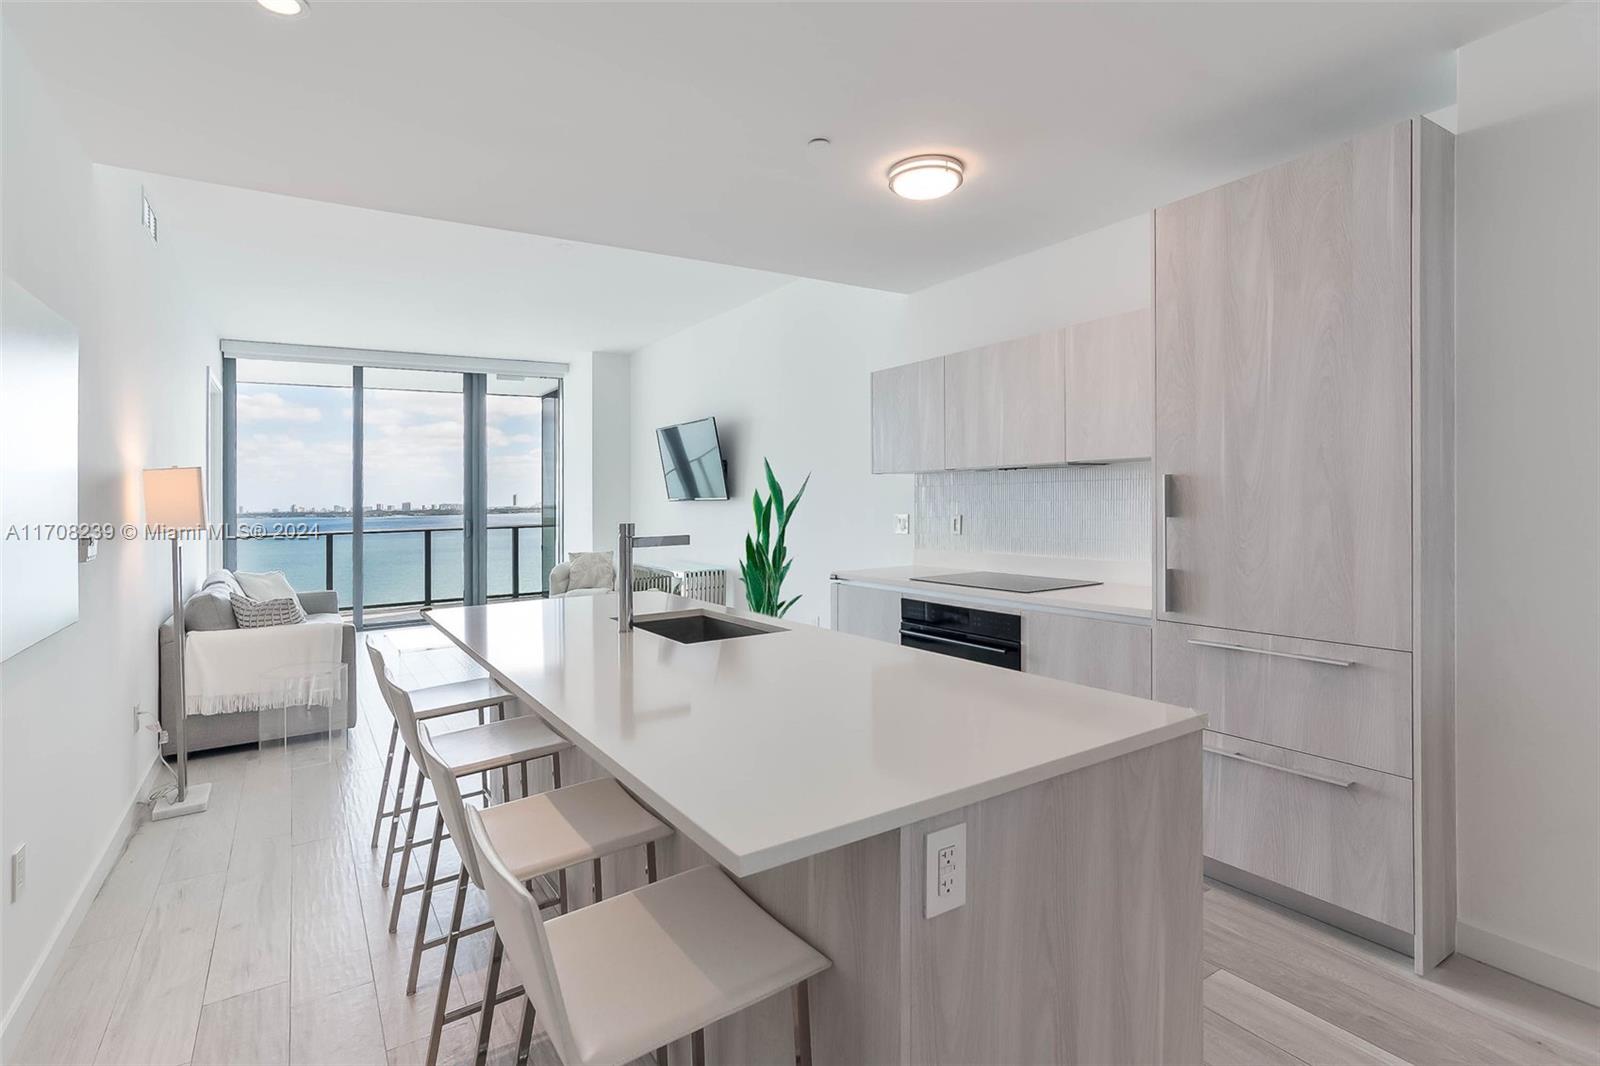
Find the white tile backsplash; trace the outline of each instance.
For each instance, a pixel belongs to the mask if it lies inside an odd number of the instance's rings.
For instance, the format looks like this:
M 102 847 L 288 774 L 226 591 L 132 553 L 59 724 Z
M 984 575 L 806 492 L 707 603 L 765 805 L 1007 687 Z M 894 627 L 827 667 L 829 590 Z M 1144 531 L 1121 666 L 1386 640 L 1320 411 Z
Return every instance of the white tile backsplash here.
M 976 471 L 949 471 L 915 476 L 914 548 L 919 551 L 958 552 L 1080 558 L 1146 563 L 1150 560 L 1152 537 L 1152 464 L 1147 460 L 1100 465 Z M 961 534 L 951 532 L 951 518 L 958 514 L 963 518 Z

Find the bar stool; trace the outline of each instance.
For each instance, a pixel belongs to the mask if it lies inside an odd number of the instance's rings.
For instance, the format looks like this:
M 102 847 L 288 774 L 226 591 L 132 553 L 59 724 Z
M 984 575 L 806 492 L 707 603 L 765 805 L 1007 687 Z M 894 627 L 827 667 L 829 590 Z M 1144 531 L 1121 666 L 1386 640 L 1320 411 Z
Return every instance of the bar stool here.
M 515 871 L 505 862 L 504 836 L 483 812 L 466 809 L 467 832 L 478 861 L 494 925 L 525 984 L 526 995 L 519 1062 L 526 1059 L 536 1011 L 563 1065 L 623 1064 L 657 1049 L 659 1066 L 665 1066 L 665 1046 L 689 1035 L 696 1066 L 704 1062 L 703 1027 L 786 990 L 793 989 L 797 1063 L 811 1066 L 808 979 L 831 966 L 830 961 L 762 910 L 720 868 L 702 866 L 547 921 Z
M 515 717 L 441 734 L 435 740 L 443 753 L 443 761 L 450 769 L 453 788 L 455 778 L 500 769 L 509 794 L 508 768 L 521 764 L 523 787 L 527 790 L 527 763 L 540 758 L 550 757 L 554 775 L 559 779 L 559 754 L 572 746 L 533 715 Z M 395 684 L 386 656 L 378 641 L 368 640 L 368 650 L 379 685 L 408 754 L 417 754 L 418 769 L 410 806 L 406 808 L 407 823 L 404 841 L 399 847 L 400 865 L 388 929 L 395 933 L 405 895 L 422 890 L 424 915 L 430 902 L 433 886 L 431 873 L 420 886 L 407 884 L 411 853 L 417 847 L 416 828 L 419 811 L 430 805 L 421 801 L 428 775 L 421 770 L 419 738 L 428 735 L 416 716 L 413 693 Z M 436 700 L 429 706 L 463 708 L 457 703 Z M 487 780 L 484 789 L 471 795 L 488 797 Z M 412 971 L 414 988 L 417 959 L 413 958 Z M 422 689 L 423 696 L 438 695 L 430 689 Z M 432 717 L 455 712 L 438 711 Z M 398 820 L 391 824 L 391 837 Z
M 409 689 L 415 720 L 422 721 L 478 710 L 481 725 L 485 710 L 495 706 L 502 708 L 512 695 L 490 678 L 484 677 Z M 400 820 L 408 813 L 404 803 L 405 789 L 409 768 L 415 757 L 410 744 L 401 747 L 401 765 L 392 809 L 384 807 L 393 768 L 397 743 L 402 737 L 397 719 L 392 724 L 385 765 L 380 786 L 370 845 L 375 850 L 378 846 L 384 819 L 391 819 L 381 885 L 386 888 L 390 883 L 393 858 L 397 851 L 396 838 Z M 401 652 L 394 648 L 390 654 L 380 653 L 386 662 Z M 375 645 L 375 638 L 367 638 L 369 650 Z
M 562 877 L 558 899 L 535 906 L 568 905 L 564 870 L 589 860 L 595 863 L 595 896 L 600 897 L 599 858 L 641 845 L 645 848 L 646 876 L 653 881 L 656 874 L 656 842 L 673 834 L 671 829 L 639 804 L 613 779 L 599 779 L 535 794 L 480 810 L 463 802 L 454 769 L 443 756 L 440 743 L 456 734 L 437 736 L 419 734 L 420 760 L 433 785 L 438 804 L 434 841 L 424 885 L 434 881 L 442 830 L 448 827 L 461 861 L 449 931 L 437 941 L 425 941 L 426 903 L 417 927 L 410 993 L 415 991 L 415 976 L 421 951 L 442 941 L 446 947 L 427 1056 L 428 1066 L 435 1065 L 444 1025 L 480 1011 L 477 1063 L 485 1062 L 495 1006 L 523 995 L 521 988 L 499 992 L 497 985 L 504 946 L 496 935 L 482 1003 L 447 1011 L 449 980 L 460 938 L 493 928 L 492 922 L 461 929 L 469 882 L 483 888 L 477 856 L 467 831 L 467 818 L 489 816 L 500 831 L 502 867 L 530 894 L 533 879 L 555 872 Z

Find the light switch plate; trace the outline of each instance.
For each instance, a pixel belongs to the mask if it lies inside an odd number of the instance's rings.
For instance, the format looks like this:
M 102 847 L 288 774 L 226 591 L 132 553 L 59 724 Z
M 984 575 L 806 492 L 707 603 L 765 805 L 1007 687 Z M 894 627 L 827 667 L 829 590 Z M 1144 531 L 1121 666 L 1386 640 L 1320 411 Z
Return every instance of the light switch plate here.
M 910 532 L 910 514 L 895 514 L 895 533 L 899 535 L 908 535 Z
M 961 823 L 926 834 L 926 866 L 925 877 L 926 895 L 925 918 L 931 918 L 963 906 L 966 900 L 966 824 Z
M 954 535 L 961 535 L 963 531 L 963 519 L 961 514 L 954 514 L 950 520 L 950 532 Z

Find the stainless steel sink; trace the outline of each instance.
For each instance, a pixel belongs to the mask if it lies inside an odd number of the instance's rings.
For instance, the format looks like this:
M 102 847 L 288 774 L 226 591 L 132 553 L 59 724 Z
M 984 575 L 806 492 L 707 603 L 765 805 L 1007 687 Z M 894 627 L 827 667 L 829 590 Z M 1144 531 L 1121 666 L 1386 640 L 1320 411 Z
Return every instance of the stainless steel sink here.
M 633 622 L 634 628 L 648 631 L 679 643 L 690 644 L 752 636 L 781 631 L 779 627 L 763 625 L 733 618 L 718 613 L 696 610 L 695 611 L 642 615 L 635 615 Z

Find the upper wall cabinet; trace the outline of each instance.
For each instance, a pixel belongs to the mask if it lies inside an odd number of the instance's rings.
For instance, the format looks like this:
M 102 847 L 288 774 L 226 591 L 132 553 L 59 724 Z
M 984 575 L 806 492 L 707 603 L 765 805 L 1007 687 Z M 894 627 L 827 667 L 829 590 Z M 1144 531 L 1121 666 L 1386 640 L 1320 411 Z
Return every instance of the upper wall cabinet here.
M 878 473 L 1040 466 L 1146 458 L 1153 454 L 1153 345 L 1151 311 L 1147 308 L 873 373 L 871 381 L 872 471 Z
M 1056 330 L 950 355 L 945 358 L 945 466 L 951 470 L 1059 464 L 1067 460 L 1065 440 L 1065 362 L 1066 330 Z
M 945 466 L 945 371 L 943 359 L 933 359 L 872 373 L 871 379 L 872 473 L 897 473 L 942 470 Z
M 1154 397 L 1153 316 L 1148 308 L 1077 324 L 1066 331 L 1065 356 L 1065 451 L 1068 462 L 1089 462 L 1152 457 Z

